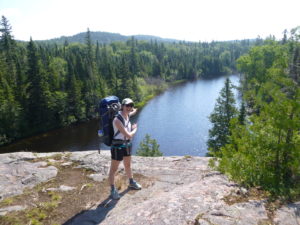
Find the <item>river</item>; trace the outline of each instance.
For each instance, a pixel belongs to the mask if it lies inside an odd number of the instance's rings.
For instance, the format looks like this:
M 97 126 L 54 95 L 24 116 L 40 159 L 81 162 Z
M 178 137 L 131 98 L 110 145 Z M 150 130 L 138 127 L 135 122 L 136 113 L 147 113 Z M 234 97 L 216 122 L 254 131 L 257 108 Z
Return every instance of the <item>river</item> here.
M 201 79 L 172 87 L 160 95 L 149 101 L 147 105 L 133 118 L 133 122 L 138 123 L 138 131 L 133 140 L 133 151 L 135 152 L 138 147 L 140 142 L 144 139 L 146 134 L 150 135 L 151 139 L 155 139 L 160 146 L 160 150 L 166 156 L 181 155 L 204 156 L 207 152 L 206 142 L 208 138 L 208 131 L 211 126 L 208 117 L 212 112 L 220 91 L 224 85 L 226 76 L 212 79 Z M 30 151 L 37 152 L 81 151 L 88 150 L 98 150 L 99 142 L 97 135 L 98 121 L 94 120 L 88 122 L 64 128 L 51 131 L 44 134 L 21 140 L 11 145 L 0 148 L 0 152 Z M 230 75 L 229 78 L 233 84 L 238 85 L 240 78 L 236 75 Z M 101 149 L 108 149 L 108 147 L 101 145 Z M 237 99 L 237 91 L 234 91 Z

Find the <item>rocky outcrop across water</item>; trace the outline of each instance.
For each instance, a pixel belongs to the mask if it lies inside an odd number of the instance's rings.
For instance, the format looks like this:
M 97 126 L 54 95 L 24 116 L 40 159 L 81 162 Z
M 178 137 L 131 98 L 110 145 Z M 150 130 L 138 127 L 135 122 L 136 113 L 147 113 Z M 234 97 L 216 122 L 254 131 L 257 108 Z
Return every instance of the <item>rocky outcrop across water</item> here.
M 139 178 L 144 187 L 141 191 L 131 191 L 124 185 L 119 186 L 122 196 L 119 201 L 112 200 L 107 197 L 98 201 L 96 196 L 91 204 L 83 211 L 70 217 L 64 224 L 82 225 L 87 224 L 109 224 L 113 225 L 130 224 L 152 224 L 156 225 L 165 224 L 218 224 L 222 225 L 245 224 L 287 224 L 292 225 L 300 224 L 300 202 L 287 205 L 271 212 L 267 205 L 266 199 L 260 196 L 251 195 L 249 191 L 232 182 L 224 175 L 207 167 L 209 158 L 201 157 L 178 156 L 174 157 L 159 157 L 151 158 L 134 156 L 132 165 L 134 174 Z M 59 160 L 52 159 L 58 153 L 13 153 L 0 155 L 0 200 L 22 193 L 25 188 L 31 188 L 58 175 L 58 164 L 49 163 L 49 161 L 60 162 L 60 166 L 67 166 L 71 168 L 84 168 L 92 171 L 89 177 L 99 183 L 106 182 L 110 163 L 110 156 L 108 151 L 102 151 L 100 155 L 95 150 L 82 152 L 63 153 Z M 26 206 L 0 208 L 0 213 L 4 214 L 10 210 L 24 210 Z M 63 191 L 72 190 L 73 187 L 66 183 L 57 188 Z M 122 165 L 119 173 L 124 175 L 124 170 Z

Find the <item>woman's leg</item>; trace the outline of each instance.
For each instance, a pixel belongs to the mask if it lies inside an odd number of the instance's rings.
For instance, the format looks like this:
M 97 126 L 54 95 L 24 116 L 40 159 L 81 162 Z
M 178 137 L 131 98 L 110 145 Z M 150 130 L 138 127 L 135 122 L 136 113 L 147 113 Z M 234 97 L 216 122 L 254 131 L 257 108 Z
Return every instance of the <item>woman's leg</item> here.
M 125 161 L 123 161 L 125 169 L 126 174 L 129 180 L 129 187 L 133 189 L 138 190 L 142 189 L 142 187 L 139 183 L 134 180 L 133 181 L 133 176 L 131 166 L 131 156 L 127 156 L 122 159 Z
M 109 173 L 109 179 L 110 185 L 114 185 L 115 175 L 116 172 L 120 163 L 120 161 L 114 160 L 112 158 L 111 163 L 111 165 Z
M 123 158 L 123 162 L 125 169 L 126 174 L 128 178 L 128 179 L 132 179 L 133 178 L 131 166 L 131 156 L 124 156 Z

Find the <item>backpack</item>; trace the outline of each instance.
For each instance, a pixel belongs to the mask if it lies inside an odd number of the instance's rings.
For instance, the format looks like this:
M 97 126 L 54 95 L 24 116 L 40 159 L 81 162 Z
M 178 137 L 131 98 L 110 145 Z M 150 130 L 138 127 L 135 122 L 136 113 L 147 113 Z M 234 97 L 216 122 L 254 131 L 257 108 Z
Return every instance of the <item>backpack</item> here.
M 100 121 L 102 129 L 98 131 L 98 134 L 101 138 L 103 143 L 108 146 L 111 146 L 114 135 L 114 131 L 112 122 L 115 117 L 118 116 L 118 117 L 124 125 L 124 123 L 123 118 L 119 118 L 118 113 L 121 109 L 121 105 L 118 97 L 114 96 L 109 96 L 107 97 L 102 99 L 99 104 Z

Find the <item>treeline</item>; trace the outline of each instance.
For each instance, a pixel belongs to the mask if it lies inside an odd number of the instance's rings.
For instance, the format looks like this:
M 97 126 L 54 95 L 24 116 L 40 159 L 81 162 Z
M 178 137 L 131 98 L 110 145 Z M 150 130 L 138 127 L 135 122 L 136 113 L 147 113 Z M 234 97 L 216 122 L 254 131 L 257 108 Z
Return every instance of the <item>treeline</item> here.
M 261 46 L 253 47 L 248 54 L 240 57 L 237 61 L 237 67 L 243 75 L 242 85 L 243 103 L 239 110 L 235 108 L 232 96 L 230 81 L 227 80 L 226 84 L 222 91 L 211 117 L 214 126 L 210 131 L 210 137 L 208 143 L 210 154 L 219 158 L 218 168 L 235 180 L 248 187 L 262 187 L 274 196 L 284 196 L 291 200 L 300 197 L 300 90 L 299 86 L 300 78 L 300 27 L 291 30 L 289 37 L 286 31 L 282 41 L 268 40 Z
M 125 42 L 131 39 L 132 36 L 127 36 L 116 33 L 102 32 L 96 31 L 98 32 L 92 32 L 91 30 L 90 34 L 91 38 L 95 43 L 97 42 L 100 44 L 109 44 L 113 42 Z M 86 34 L 87 33 L 83 32 L 72 36 L 64 36 L 57 38 L 46 40 L 41 41 L 37 41 L 38 43 L 55 44 L 64 44 L 65 42 L 66 41 L 70 43 L 80 43 L 85 44 L 86 42 Z M 134 35 L 135 39 L 139 40 L 148 41 L 155 40 L 159 42 L 174 42 L 178 43 L 179 41 L 174 39 L 170 39 L 162 38 L 156 36 L 144 35 Z
M 54 44 L 36 43 L 31 38 L 29 42 L 19 42 L 13 39 L 11 26 L 6 18 L 2 17 L 0 29 L 1 33 L 0 44 L 0 146 L 16 139 L 70 124 L 80 121 L 88 120 L 97 116 L 96 108 L 100 98 L 109 95 L 118 95 L 121 99 L 129 96 L 137 102 L 143 101 L 146 97 L 160 91 L 169 82 L 180 80 L 195 79 L 201 77 L 210 77 L 225 74 L 235 69 L 235 60 L 248 51 L 249 47 L 256 43 L 250 40 L 226 42 L 196 43 L 165 43 L 154 41 L 138 41 L 133 38 L 125 42 L 114 42 L 107 45 L 92 42 L 90 30 L 86 32 L 85 44 L 75 43 Z

